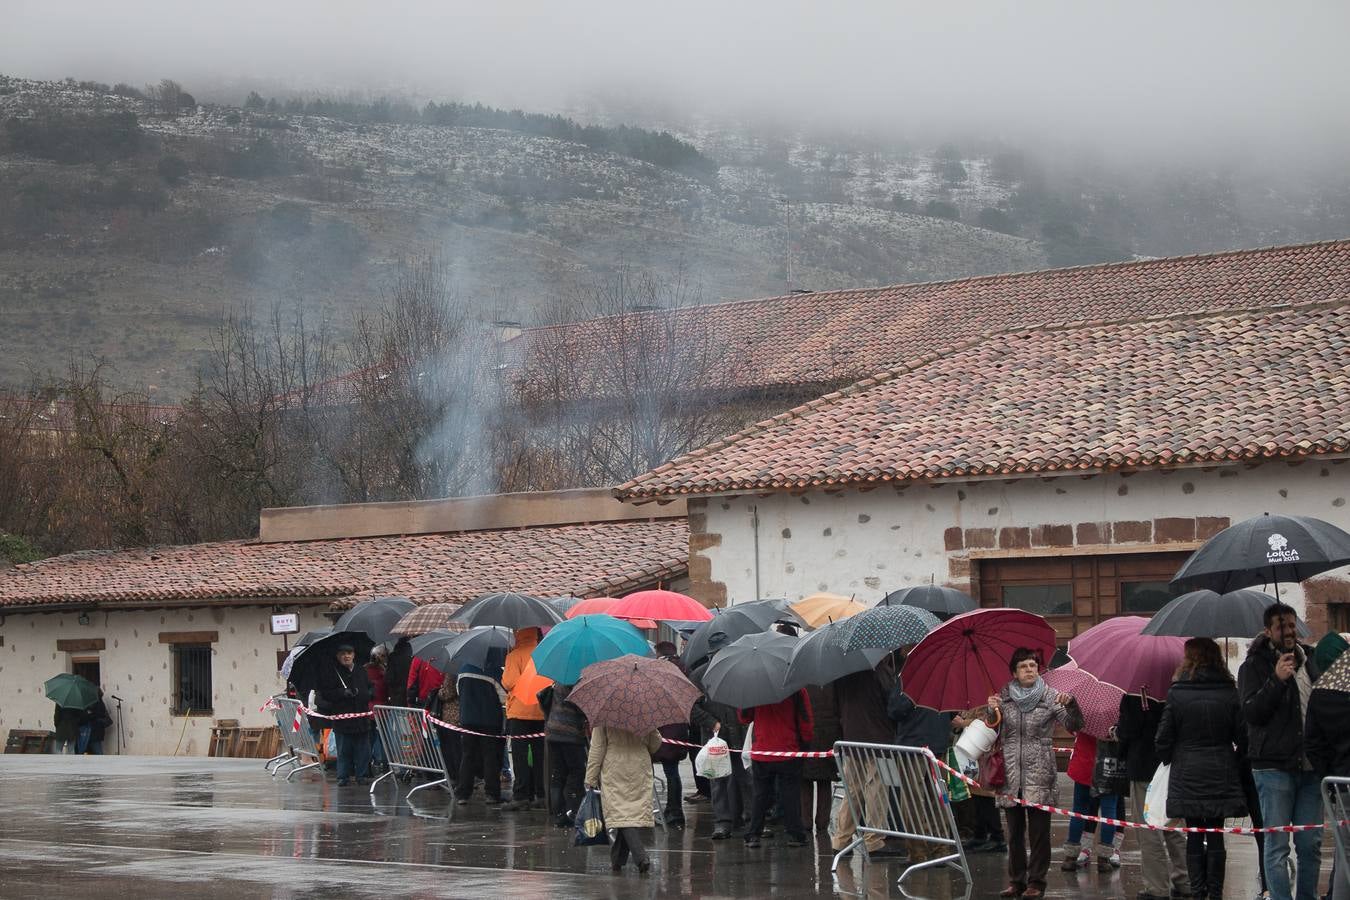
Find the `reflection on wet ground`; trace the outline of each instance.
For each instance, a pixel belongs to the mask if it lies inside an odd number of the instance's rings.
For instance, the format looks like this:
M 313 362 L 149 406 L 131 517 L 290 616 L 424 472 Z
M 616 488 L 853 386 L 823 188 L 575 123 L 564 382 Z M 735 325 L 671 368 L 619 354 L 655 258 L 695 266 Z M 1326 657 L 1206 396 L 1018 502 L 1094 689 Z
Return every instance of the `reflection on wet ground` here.
M 553 828 L 542 811 L 510 813 L 476 803 L 456 808 L 436 789 L 419 793 L 415 809 L 402 798 L 406 789 L 383 783 L 372 798 L 363 787 L 339 787 L 310 772 L 290 783 L 268 777 L 257 760 L 120 757 L 34 757 L 9 755 L 0 766 L 0 896 L 179 897 L 190 891 L 196 898 L 418 897 L 529 898 L 736 897 L 903 896 L 895 885 L 901 864 L 863 866 L 858 858 L 832 877 L 828 839 L 822 839 L 815 853 L 787 849 L 779 836 L 750 851 L 738 841 L 711 842 L 710 812 L 706 804 L 687 805 L 688 830 L 650 833 L 655 867 L 649 876 L 610 873 L 607 848 L 574 848 L 571 831 Z M 1048 897 L 1132 897 L 1139 890 L 1138 853 L 1129 838 L 1119 871 L 1065 874 L 1052 867 Z M 1255 854 L 1250 837 L 1230 837 L 1228 896 L 1249 898 L 1255 895 Z M 984 854 L 971 857 L 976 897 L 993 897 L 1005 883 L 1002 856 Z M 938 898 L 962 897 L 962 880 L 944 873 L 918 873 L 905 882 L 910 894 Z M 1056 828 L 1056 848 L 1063 840 L 1063 821 Z

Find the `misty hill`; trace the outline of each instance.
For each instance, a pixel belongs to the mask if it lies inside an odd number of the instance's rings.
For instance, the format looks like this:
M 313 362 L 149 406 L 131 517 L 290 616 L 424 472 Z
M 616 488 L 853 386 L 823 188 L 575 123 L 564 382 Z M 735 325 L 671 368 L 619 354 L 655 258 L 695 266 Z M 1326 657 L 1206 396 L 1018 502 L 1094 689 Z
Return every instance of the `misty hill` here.
M 710 300 L 778 294 L 788 285 L 788 231 L 791 235 L 791 286 L 816 290 L 888 284 L 1329 237 L 1350 233 L 1350 189 L 1324 195 L 1183 173 L 1142 182 L 1100 165 L 1063 170 L 998 144 L 907 146 L 835 136 L 767 135 L 750 129 L 579 124 L 568 119 L 453 103 L 414 109 L 396 104 L 278 102 L 252 96 L 239 107 L 201 105 L 170 81 L 147 94 L 124 86 L 0 78 L 0 312 L 9 350 L 0 361 L 0 385 L 22 381 L 29 370 L 60 366 L 71 353 L 104 355 L 122 380 L 147 383 L 168 400 L 185 392 L 220 314 L 247 302 L 263 310 L 275 304 L 347 327 L 351 313 L 382 291 L 402 258 L 440 255 L 461 292 L 474 299 L 483 317 L 528 320 L 562 284 L 624 265 L 684 272 Z

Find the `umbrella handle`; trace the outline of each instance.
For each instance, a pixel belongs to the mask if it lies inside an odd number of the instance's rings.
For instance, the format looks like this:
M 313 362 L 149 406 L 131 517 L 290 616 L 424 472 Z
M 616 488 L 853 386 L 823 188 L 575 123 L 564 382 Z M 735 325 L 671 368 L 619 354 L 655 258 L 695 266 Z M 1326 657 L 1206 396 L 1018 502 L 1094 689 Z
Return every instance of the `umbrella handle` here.
M 993 710 L 994 714 L 994 719 L 990 726 L 992 728 L 998 728 L 1002 721 L 1001 709 L 997 708 Z

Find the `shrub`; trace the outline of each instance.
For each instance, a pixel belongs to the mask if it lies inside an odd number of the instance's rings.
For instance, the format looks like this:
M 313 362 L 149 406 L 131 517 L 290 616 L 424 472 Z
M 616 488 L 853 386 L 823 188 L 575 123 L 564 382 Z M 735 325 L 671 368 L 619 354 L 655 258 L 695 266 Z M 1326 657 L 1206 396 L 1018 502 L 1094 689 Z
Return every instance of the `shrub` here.
M 28 119 L 12 118 L 6 123 L 7 142 L 13 151 L 68 164 L 107 162 L 127 158 L 135 154 L 141 146 L 143 134 L 135 114 L 128 112 L 96 114 L 56 112 L 42 114 Z
M 930 200 L 925 207 L 925 214 L 932 217 L 954 220 L 959 220 L 959 210 L 955 205 L 949 202 L 940 200 Z
M 183 158 L 176 155 L 168 155 L 161 158 L 157 165 L 157 174 L 171 185 L 175 185 L 189 174 L 189 168 L 187 163 Z

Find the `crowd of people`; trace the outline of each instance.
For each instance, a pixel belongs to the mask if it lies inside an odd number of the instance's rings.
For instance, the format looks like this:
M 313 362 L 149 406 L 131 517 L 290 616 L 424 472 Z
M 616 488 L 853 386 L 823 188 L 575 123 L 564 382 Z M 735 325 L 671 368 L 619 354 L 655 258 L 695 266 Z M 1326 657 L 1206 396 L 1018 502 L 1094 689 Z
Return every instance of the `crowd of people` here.
M 923 747 L 954 763 L 953 742 L 978 720 L 998 732 L 997 746 L 979 760 L 975 786 L 949 779 L 953 813 L 967 853 L 1007 853 L 1009 882 L 1000 897 L 1043 897 L 1052 860 L 1051 813 L 1036 806 L 1058 806 L 1058 770 L 1052 738 L 1058 727 L 1077 735 L 1068 769 L 1075 813 L 1143 820 L 1145 798 L 1162 765 L 1169 767 L 1165 815 L 1170 825 L 1221 829 L 1226 819 L 1249 817 L 1257 827 L 1322 823 L 1321 777 L 1350 774 L 1350 645 L 1334 633 L 1314 647 L 1298 642 L 1295 610 L 1277 603 L 1264 612 L 1265 629 L 1252 643 L 1235 680 L 1218 645 L 1209 638 L 1189 638 L 1166 698 L 1126 693 L 1107 742 L 1088 736 L 1077 699 L 1047 686 L 1038 652 L 1019 648 L 1008 661 L 1010 679 L 977 708 L 943 713 L 916 704 L 905 692 L 900 673 L 906 647 L 884 657 L 874 668 L 796 692 L 774 704 L 736 710 L 702 695 L 690 711 L 689 720 L 644 735 L 589 724 L 563 684 L 538 689 L 529 658 L 541 636 L 538 629 L 518 629 L 513 649 L 449 677 L 411 655 L 406 638 L 357 667 L 351 646 L 341 647 L 313 690 L 320 713 L 362 712 L 380 703 L 427 708 L 436 718 L 476 734 L 437 728 L 457 804 L 469 804 L 480 786 L 486 804 L 521 813 L 547 807 L 558 827 L 569 827 L 587 788 L 602 789 L 614 870 L 631 862 L 643 873 L 651 866 L 640 830 L 653 826 L 653 768 L 660 765 L 666 786 L 664 817 L 667 828 L 684 828 L 686 803 L 710 803 L 712 841 L 740 838 L 748 848 L 761 847 L 776 819 L 790 848 L 828 839 L 836 852 L 849 850 L 859 829 L 850 803 L 833 803 L 836 761 L 764 754 L 829 749 L 838 741 Z M 1137 900 L 1221 899 L 1225 882 L 1224 833 L 1130 830 L 1138 842 L 1144 883 Z M 1323 832 L 1316 828 L 1257 834 L 1262 890 L 1272 900 L 1317 900 Z M 1070 873 L 1093 867 L 1105 873 L 1119 867 L 1119 829 L 1075 816 L 1071 821 L 1060 868 Z M 369 717 L 335 720 L 338 784 L 367 779 L 377 746 Z M 737 750 L 729 776 L 710 780 L 696 774 L 692 791 L 685 795 L 680 765 L 714 734 Z M 865 823 L 885 822 L 889 811 L 877 769 L 860 766 L 848 779 Z M 869 858 L 920 857 L 935 850 L 920 840 L 893 842 L 870 830 L 861 842 Z M 505 736 L 511 736 L 511 795 L 502 789 Z M 1350 900 L 1344 872 L 1334 873 L 1332 897 Z M 665 641 L 655 651 L 682 668 L 675 645 Z M 1116 764 L 1104 778 L 1104 756 Z M 686 674 L 699 685 L 700 667 Z

